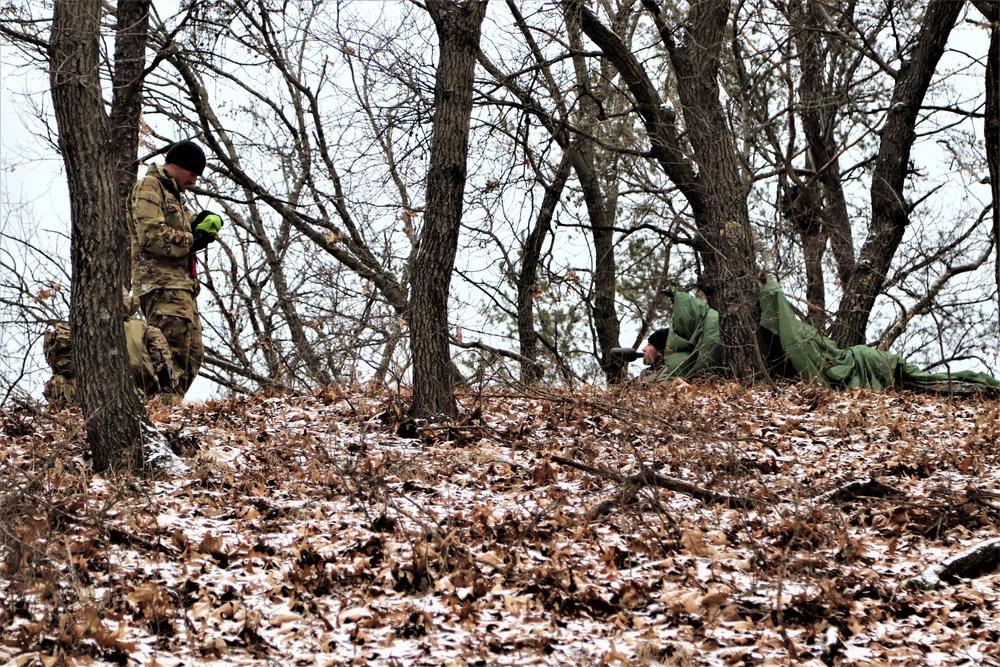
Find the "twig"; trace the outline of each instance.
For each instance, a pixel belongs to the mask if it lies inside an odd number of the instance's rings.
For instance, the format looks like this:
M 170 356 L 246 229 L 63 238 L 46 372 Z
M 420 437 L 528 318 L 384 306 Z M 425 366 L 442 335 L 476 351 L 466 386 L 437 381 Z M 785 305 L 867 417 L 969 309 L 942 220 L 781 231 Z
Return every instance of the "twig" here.
M 749 499 L 708 490 L 680 479 L 660 475 L 647 468 L 643 468 L 640 472 L 630 476 L 626 476 L 558 456 L 552 456 L 551 461 L 578 469 L 632 487 L 640 488 L 646 486 L 664 488 L 672 491 L 689 495 L 704 502 L 712 504 L 727 504 L 731 507 L 742 508 L 753 508 L 753 502 Z

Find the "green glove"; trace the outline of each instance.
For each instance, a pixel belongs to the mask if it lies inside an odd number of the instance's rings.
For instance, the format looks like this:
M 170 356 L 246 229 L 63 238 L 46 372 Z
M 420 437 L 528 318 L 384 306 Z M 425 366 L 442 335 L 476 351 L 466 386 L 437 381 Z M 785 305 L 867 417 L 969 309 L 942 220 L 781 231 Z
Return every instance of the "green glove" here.
M 223 226 L 223 221 L 219 215 L 209 211 L 202 211 L 195 219 L 192 225 L 192 233 L 200 231 L 213 235 L 217 234 Z
M 203 249 L 216 240 L 218 232 L 223 225 L 221 217 L 219 215 L 209 211 L 201 211 L 192 223 L 192 232 L 194 236 L 192 251 L 196 252 Z

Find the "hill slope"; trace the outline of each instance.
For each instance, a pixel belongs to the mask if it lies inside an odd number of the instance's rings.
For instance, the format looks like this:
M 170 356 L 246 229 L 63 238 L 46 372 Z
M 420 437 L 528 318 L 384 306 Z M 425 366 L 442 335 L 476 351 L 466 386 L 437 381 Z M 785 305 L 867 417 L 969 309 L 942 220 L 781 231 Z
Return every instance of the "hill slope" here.
M 797 386 L 770 391 L 678 382 L 660 387 L 566 393 L 500 392 L 462 398 L 470 416 L 448 427 L 405 422 L 400 398 L 375 391 L 328 392 L 310 397 L 259 397 L 153 410 L 154 419 L 192 469 L 185 477 L 130 484 L 89 476 L 78 416 L 4 412 L 0 418 L 0 551 L 5 577 L 0 583 L 0 664 L 294 664 L 506 665 L 771 664 L 1000 664 L 998 598 L 1000 495 L 998 408 L 996 402 L 868 392 L 840 393 Z

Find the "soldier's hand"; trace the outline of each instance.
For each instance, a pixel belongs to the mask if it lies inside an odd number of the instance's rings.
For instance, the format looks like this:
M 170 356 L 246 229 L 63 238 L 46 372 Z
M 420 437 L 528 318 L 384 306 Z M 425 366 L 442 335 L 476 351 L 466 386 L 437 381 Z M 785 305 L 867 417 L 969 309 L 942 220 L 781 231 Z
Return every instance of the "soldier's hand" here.
M 192 232 L 194 236 L 194 241 L 192 245 L 192 251 L 197 251 L 203 249 L 216 240 L 219 231 L 223 225 L 222 219 L 219 215 L 209 211 L 201 211 L 192 223 Z
M 217 239 L 217 235 L 207 233 L 201 230 L 196 230 L 194 233 L 194 239 L 191 250 L 195 252 L 203 249 L 213 242 Z

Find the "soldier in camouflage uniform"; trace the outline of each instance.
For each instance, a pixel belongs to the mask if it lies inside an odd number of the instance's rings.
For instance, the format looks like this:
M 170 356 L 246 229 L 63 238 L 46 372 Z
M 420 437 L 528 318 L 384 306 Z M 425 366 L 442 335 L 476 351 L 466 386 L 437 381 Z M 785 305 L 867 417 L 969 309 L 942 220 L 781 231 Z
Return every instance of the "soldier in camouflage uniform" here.
M 125 322 L 126 343 L 130 361 L 138 388 L 148 397 L 161 393 L 173 392 L 173 372 L 172 353 L 167 340 L 159 329 L 137 319 L 130 319 Z
M 75 393 L 75 371 L 69 325 L 65 322 L 58 322 L 45 331 L 43 347 L 44 356 L 54 375 L 45 384 L 43 394 L 49 405 L 56 409 L 62 409 L 74 405 Z
M 175 374 L 173 392 L 177 398 L 183 397 L 199 372 L 204 355 L 201 323 L 196 300 L 199 289 L 195 252 L 215 240 L 222 221 L 218 216 L 207 211 L 195 216 L 187 209 L 184 194 L 203 172 L 206 160 L 202 149 L 190 141 L 181 141 L 168 149 L 164 166 L 149 165 L 146 176 L 137 181 L 132 189 L 128 209 L 131 237 L 133 294 L 140 299 L 142 311 L 148 323 L 161 331 L 171 350 Z
M 132 312 L 127 310 L 127 318 L 124 324 L 127 349 L 137 388 L 147 397 L 162 392 L 171 392 L 173 388 L 173 369 L 170 349 L 164 336 L 159 330 L 138 319 L 131 319 Z M 43 347 L 44 357 L 54 373 L 44 387 L 43 394 L 50 406 L 56 409 L 62 409 L 75 404 L 76 379 L 69 323 L 58 322 L 45 331 Z

